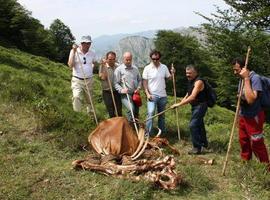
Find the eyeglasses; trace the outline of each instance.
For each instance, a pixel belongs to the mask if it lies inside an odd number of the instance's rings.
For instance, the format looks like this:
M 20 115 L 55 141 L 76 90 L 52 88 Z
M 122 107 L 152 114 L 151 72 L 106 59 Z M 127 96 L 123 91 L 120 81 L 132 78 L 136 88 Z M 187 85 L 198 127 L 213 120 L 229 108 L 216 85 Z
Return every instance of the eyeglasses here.
M 86 57 L 83 57 L 84 62 L 82 63 L 85 64 L 86 64 Z
M 150 58 L 154 61 L 157 61 L 161 59 L 159 58 Z

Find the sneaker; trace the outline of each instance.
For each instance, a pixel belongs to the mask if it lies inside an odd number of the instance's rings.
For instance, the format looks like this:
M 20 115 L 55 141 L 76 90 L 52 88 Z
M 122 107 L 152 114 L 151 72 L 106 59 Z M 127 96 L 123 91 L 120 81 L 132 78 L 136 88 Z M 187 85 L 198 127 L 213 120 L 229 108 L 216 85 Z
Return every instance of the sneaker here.
M 191 155 L 197 155 L 201 154 L 201 150 L 200 150 L 197 148 L 192 148 L 189 152 L 188 150 L 188 154 Z

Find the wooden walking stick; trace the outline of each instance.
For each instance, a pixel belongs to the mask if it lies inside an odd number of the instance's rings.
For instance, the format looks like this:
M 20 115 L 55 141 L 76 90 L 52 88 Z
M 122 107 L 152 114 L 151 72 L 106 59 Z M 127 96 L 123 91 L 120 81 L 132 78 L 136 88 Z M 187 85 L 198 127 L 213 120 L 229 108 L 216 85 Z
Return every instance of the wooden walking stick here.
M 98 124 L 98 122 L 95 110 L 92 99 L 89 88 L 88 88 L 87 84 L 86 77 L 85 73 L 83 69 L 82 63 L 79 56 L 77 50 L 76 53 L 79 63 L 81 72 L 82 72 L 85 85 L 87 92 L 88 97 L 89 97 L 91 107 L 92 107 L 94 117 L 96 124 L 97 126 Z
M 175 109 L 176 113 L 177 127 L 178 137 L 179 141 L 181 141 L 180 132 L 179 117 L 178 108 Z M 173 82 L 174 98 L 174 102 L 177 103 L 176 88 L 175 76 L 175 72 L 173 72 L 172 75 Z M 171 70 L 175 69 L 174 68 L 174 64 L 172 62 L 171 66 Z
M 240 92 L 239 90 L 237 105 L 232 128 L 230 135 L 230 139 L 229 142 L 226 156 L 223 167 L 222 174 L 224 177 L 226 169 L 228 163 L 228 159 L 231 149 L 232 142 L 233 140 L 234 132 L 238 117 L 240 108 L 240 103 L 243 89 L 244 85 L 244 83 L 242 79 L 241 81 Z M 247 68 L 249 56 L 251 49 L 249 46 L 247 52 L 246 57 L 245 64 L 244 68 Z
M 130 109 L 131 113 L 133 122 L 136 130 L 137 135 L 139 135 L 138 129 L 135 119 L 131 103 L 129 96 L 129 95 L 127 92 L 126 94 L 128 101 L 128 102 Z M 126 89 L 126 83 L 124 77 L 122 79 L 124 89 Z
M 118 113 L 116 105 L 113 91 L 111 82 L 108 69 L 108 63 L 106 63 L 105 70 L 106 68 L 107 78 L 108 83 L 110 90 L 111 94 L 114 107 L 116 116 L 118 117 L 119 116 Z
M 174 109 L 170 107 L 166 109 L 150 117 L 143 121 L 146 122 L 147 122 L 147 121 L 152 119 L 168 111 L 169 110 Z

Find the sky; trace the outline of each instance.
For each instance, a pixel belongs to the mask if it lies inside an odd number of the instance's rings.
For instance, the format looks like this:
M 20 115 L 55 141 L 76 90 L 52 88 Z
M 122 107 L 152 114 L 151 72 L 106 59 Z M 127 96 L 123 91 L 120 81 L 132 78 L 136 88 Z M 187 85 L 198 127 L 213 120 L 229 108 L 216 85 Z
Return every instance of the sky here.
M 19 0 L 17 1 L 28 10 L 32 12 L 32 16 L 37 19 L 47 28 L 48 28 L 53 21 L 58 18 L 71 29 L 72 34 L 78 39 L 83 35 L 90 35 L 94 38 L 104 35 L 111 35 L 121 33 L 134 33 L 144 31 L 162 29 L 172 29 L 182 27 L 197 26 L 206 21 L 194 12 L 199 12 L 207 16 L 216 11 L 215 5 L 223 9 L 228 7 L 223 0 L 136 0 L 132 1 L 122 0 L 43 0 Z

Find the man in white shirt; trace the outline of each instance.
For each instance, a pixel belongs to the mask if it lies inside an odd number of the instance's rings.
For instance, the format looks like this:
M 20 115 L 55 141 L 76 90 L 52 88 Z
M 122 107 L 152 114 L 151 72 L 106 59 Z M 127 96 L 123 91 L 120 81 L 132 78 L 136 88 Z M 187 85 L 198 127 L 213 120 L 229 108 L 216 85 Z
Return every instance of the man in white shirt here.
M 87 93 L 89 91 L 91 96 L 92 90 L 92 85 L 93 79 L 92 81 L 93 71 L 93 64 L 96 60 L 95 56 L 96 57 L 94 52 L 90 50 L 90 48 L 92 41 L 90 36 L 83 36 L 81 39 L 79 47 L 75 45 L 73 47 L 70 52 L 68 63 L 69 66 L 72 70 L 72 74 L 71 87 L 73 95 L 72 100 L 73 106 L 73 110 L 80 113 L 82 105 L 83 95 L 86 97 L 87 107 L 87 112 L 90 112 L 92 110 L 91 107 L 89 96 Z M 86 80 L 86 85 L 85 83 Z
M 157 107 L 157 113 L 164 111 L 167 103 L 166 85 L 165 81 L 167 77 L 167 79 L 171 79 L 172 77 L 166 65 L 160 63 L 161 54 L 158 50 L 154 50 L 150 53 L 151 63 L 144 68 L 142 76 L 143 80 L 143 84 L 148 101 L 147 102 L 147 118 L 149 118 L 153 116 Z M 163 114 L 159 116 L 158 121 L 158 127 L 161 129 L 162 133 L 166 133 L 165 122 L 165 114 Z M 146 122 L 146 127 L 148 134 L 150 134 L 152 130 L 153 122 L 152 118 Z

